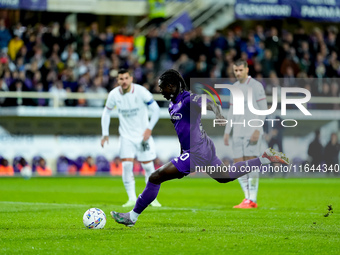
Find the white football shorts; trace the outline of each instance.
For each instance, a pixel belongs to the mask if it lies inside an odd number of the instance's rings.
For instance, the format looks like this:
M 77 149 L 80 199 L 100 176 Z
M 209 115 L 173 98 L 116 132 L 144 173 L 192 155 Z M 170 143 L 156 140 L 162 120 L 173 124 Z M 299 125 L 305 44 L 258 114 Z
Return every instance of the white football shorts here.
M 245 156 L 250 157 L 254 156 L 256 157 L 260 156 L 260 149 L 261 139 L 260 137 L 256 144 L 250 144 L 250 137 L 234 137 L 233 136 L 232 141 L 233 159 L 244 157 Z
M 153 139 L 152 136 L 145 142 L 144 143 L 140 142 L 135 142 L 128 139 L 120 136 L 120 149 L 119 153 L 121 159 L 128 158 L 133 158 L 137 157 L 137 160 L 141 162 L 150 161 L 155 159 L 156 157 L 155 144 Z

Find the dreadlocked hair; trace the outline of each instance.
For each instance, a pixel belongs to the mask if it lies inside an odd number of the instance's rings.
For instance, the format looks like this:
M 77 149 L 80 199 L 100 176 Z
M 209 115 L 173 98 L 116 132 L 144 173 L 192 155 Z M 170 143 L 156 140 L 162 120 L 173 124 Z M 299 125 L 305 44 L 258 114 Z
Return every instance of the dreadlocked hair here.
M 189 88 L 186 84 L 183 78 L 179 72 L 173 69 L 170 69 L 166 71 L 158 78 L 164 82 L 165 84 L 169 84 L 176 85 L 179 91 L 188 91 L 189 89 Z

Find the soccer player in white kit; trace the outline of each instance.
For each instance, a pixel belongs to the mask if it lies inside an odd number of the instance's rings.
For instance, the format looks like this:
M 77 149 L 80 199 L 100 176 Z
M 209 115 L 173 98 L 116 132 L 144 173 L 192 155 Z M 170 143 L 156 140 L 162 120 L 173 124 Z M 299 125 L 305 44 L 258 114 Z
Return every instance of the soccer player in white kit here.
M 122 161 L 123 170 L 122 177 L 125 188 L 128 195 L 128 200 L 122 207 L 134 206 L 136 201 L 135 182 L 133 172 L 133 163 L 135 156 L 142 166 L 145 171 L 145 181 L 147 182 L 150 176 L 155 170 L 153 161 L 156 157 L 155 146 L 154 141 L 151 135 L 153 129 L 159 118 L 160 110 L 158 104 L 154 100 L 152 95 L 147 89 L 140 85 L 132 83 L 133 78 L 127 69 L 121 69 L 118 73 L 118 87 L 114 88 L 109 94 L 101 117 L 102 135 L 101 144 L 103 148 L 105 143 L 109 141 L 109 132 L 110 116 L 112 109 L 116 106 L 118 110 L 120 142 L 120 157 Z M 159 207 L 162 205 L 156 200 L 150 205 Z M 152 113 L 149 121 L 149 110 Z
M 256 115 L 250 112 L 248 108 L 248 88 L 252 87 L 252 100 L 254 108 L 258 110 L 267 110 L 267 102 L 265 92 L 262 84 L 248 75 L 249 70 L 247 62 L 243 60 L 237 60 L 233 66 L 234 75 L 236 76 L 237 82 L 233 85 L 239 87 L 243 92 L 245 102 L 244 115 L 233 115 L 233 97 L 231 97 L 230 104 L 230 108 L 228 114 L 228 124 L 225 129 L 224 142 L 226 146 L 229 146 L 229 140 L 231 131 L 233 127 L 232 141 L 233 151 L 233 156 L 234 164 L 238 162 L 244 161 L 256 158 L 260 155 L 260 149 L 261 139 L 263 132 L 263 127 L 250 127 L 247 122 L 252 119 L 258 119 L 265 120 L 265 115 Z M 246 198 L 238 205 L 234 206 L 234 208 L 240 208 L 244 209 L 257 208 L 257 197 L 259 181 L 259 171 L 256 172 L 252 172 L 243 176 L 238 179 Z M 257 122 L 251 126 L 258 125 Z M 232 120 L 233 126 L 230 125 Z

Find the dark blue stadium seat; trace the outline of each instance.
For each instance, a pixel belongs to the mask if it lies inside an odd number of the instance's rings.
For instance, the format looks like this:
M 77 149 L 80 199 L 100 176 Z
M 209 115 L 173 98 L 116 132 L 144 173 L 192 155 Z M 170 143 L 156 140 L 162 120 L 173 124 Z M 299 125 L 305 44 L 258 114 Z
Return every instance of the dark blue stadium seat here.
M 97 172 L 102 172 L 109 173 L 110 171 L 110 164 L 108 160 L 103 156 L 97 156 L 96 158 Z
M 41 156 L 34 156 L 32 160 L 32 171 L 35 172 L 37 167 L 39 164 L 39 162 L 41 158 Z
M 67 174 L 68 173 L 69 163 L 69 159 L 64 156 L 60 156 L 59 158 L 58 156 L 57 163 L 57 173 Z
M 77 167 L 78 172 L 81 168 L 86 159 L 87 158 L 83 156 L 79 156 L 74 162 Z
M 19 165 L 18 165 L 20 161 L 22 158 L 21 156 L 17 156 L 13 159 L 13 163 L 12 165 L 15 173 L 20 173 Z

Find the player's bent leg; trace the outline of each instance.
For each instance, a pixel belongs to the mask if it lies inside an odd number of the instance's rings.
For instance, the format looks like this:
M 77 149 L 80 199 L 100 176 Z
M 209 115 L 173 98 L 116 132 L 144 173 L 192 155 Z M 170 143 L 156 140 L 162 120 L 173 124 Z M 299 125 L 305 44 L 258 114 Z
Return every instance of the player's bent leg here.
M 263 154 L 262 156 L 251 160 L 238 162 L 231 166 L 231 169 L 225 172 L 219 172 L 209 173 L 210 176 L 215 179 L 221 178 L 222 180 L 219 182 L 227 182 L 232 181 L 227 179 L 235 179 L 240 177 L 251 172 L 252 171 L 257 171 L 261 172 L 262 166 L 267 164 L 274 163 L 289 164 L 289 160 L 284 154 L 280 152 L 276 152 L 274 149 L 268 148 Z
M 145 182 L 147 183 L 151 174 L 154 172 L 155 172 L 154 163 L 153 161 L 144 161 L 140 163 L 145 171 Z M 151 206 L 156 207 L 161 207 L 162 205 L 158 202 L 157 197 L 151 204 Z
M 230 178 L 229 174 L 226 172 L 220 172 L 214 171 L 216 172 L 207 172 L 208 175 L 215 180 L 220 183 L 227 183 L 235 180 L 235 178 Z M 221 168 L 226 167 L 223 163 L 220 166 Z
M 157 196 L 160 188 L 160 184 L 165 181 L 171 180 L 177 178 L 182 178 L 185 174 L 182 173 L 170 162 L 163 166 L 153 173 L 151 175 L 145 189 L 142 193 L 138 198 L 135 206 L 133 210 L 127 213 L 120 213 L 112 211 L 110 214 L 114 220 L 118 223 L 123 224 L 127 226 L 133 226 L 137 220 L 139 216 L 145 209 Z
M 163 182 L 174 179 L 179 179 L 185 176 L 185 174 L 184 174 L 177 169 L 173 164 L 172 162 L 169 162 L 164 165 L 151 174 L 149 178 L 149 182 L 156 184 L 160 184 Z
M 219 178 L 221 177 L 217 178 L 211 177 L 214 179 L 218 182 L 220 183 L 224 183 L 222 184 L 230 182 L 235 180 L 235 178 Z

